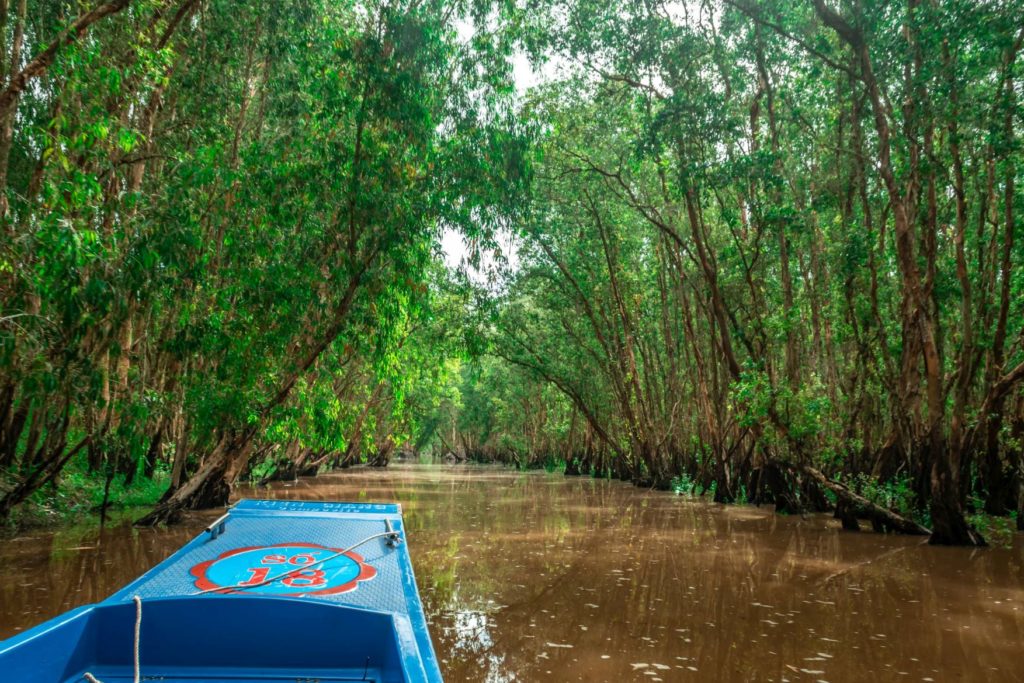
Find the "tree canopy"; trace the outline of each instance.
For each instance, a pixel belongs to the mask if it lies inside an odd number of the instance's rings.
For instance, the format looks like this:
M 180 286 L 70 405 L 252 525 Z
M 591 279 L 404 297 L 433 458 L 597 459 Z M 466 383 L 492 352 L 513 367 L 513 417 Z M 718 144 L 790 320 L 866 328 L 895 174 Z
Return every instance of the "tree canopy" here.
M 983 544 L 974 514 L 1024 516 L 1024 291 L 1019 220 L 1022 12 L 1020 0 L 879 3 L 780 0 L 492 2 L 286 0 L 276 3 L 169 0 L 78 2 L 0 0 L 0 301 L 0 517 L 58 487 L 69 468 L 105 482 L 104 508 L 112 487 L 159 479 L 167 491 L 142 523 L 172 521 L 181 510 L 223 504 L 239 477 L 265 480 L 367 461 L 383 465 L 397 451 L 566 467 L 567 472 L 621 477 L 641 485 L 713 493 L 715 500 L 772 503 L 781 511 L 834 510 L 850 529 L 867 517 L 876 528 L 929 534 L 938 543 Z M 445 268 L 439 240 L 444 232 L 461 234 L 475 264 L 506 238 L 515 245 L 487 278 Z M 513 66 L 527 55 L 540 78 L 530 89 L 516 88 Z

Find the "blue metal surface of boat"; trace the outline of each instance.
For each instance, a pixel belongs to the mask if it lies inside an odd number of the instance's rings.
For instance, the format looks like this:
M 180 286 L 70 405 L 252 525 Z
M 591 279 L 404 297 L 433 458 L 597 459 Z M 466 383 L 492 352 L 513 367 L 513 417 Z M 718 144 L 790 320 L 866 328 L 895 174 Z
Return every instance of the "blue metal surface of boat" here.
M 442 681 L 418 594 L 398 505 L 285 501 L 243 500 L 203 533 L 159 565 L 101 603 L 78 608 L 0 644 L 0 679 L 9 683 L 32 682 L 77 683 L 90 680 L 88 674 L 101 683 L 122 683 L 136 679 L 136 664 L 142 679 L 173 683 L 239 683 L 367 681 L 378 683 L 438 683 Z

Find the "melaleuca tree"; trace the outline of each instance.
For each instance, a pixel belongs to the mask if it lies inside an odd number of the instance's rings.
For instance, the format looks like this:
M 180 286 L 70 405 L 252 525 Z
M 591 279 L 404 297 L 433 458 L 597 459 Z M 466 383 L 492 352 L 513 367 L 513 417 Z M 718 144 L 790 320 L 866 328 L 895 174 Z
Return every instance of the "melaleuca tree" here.
M 531 3 L 539 19 L 528 29 L 532 48 L 561 64 L 557 81 L 534 92 L 535 114 L 546 130 L 529 215 L 521 226 L 526 264 L 500 305 L 499 351 L 587 409 L 631 477 L 693 475 L 723 500 L 741 495 L 789 510 L 830 508 L 832 495 L 847 525 L 863 512 L 878 526 L 920 533 L 931 526 L 935 543 L 981 543 L 964 516 L 972 492 L 994 513 L 1013 507 L 1012 473 L 1021 466 L 1021 315 L 1013 269 L 1020 257 L 1017 220 L 1020 30 L 1016 3 L 908 2 L 894 5 L 764 2 L 602 4 L 585 1 L 566 4 Z M 897 515 L 857 494 L 866 481 L 910 490 Z M 680 415 L 661 396 L 671 396 L 689 408 Z
M 4 514 L 85 451 L 91 468 L 130 474 L 167 454 L 173 460 L 170 491 L 146 523 L 173 519 L 180 509 L 222 503 L 250 457 L 303 422 L 288 414 L 303 397 L 320 403 L 325 393 L 295 392 L 357 352 L 371 393 L 413 327 L 407 321 L 429 296 L 425 274 L 442 224 L 487 234 L 502 213 L 500 202 L 523 177 L 512 158 L 520 137 L 503 99 L 509 91 L 500 41 L 459 39 L 454 20 L 484 19 L 490 8 L 419 3 L 278 3 L 191 2 L 107 3 L 72 20 L 56 2 L 31 23 L 21 2 L 4 37 L 11 75 L 0 98 L 13 140 L 5 184 L 3 350 L 3 464 L 8 482 L 0 506 Z M 377 340 L 375 347 L 355 343 L 357 334 Z M 324 413 L 312 408 L 302 420 L 322 420 Z

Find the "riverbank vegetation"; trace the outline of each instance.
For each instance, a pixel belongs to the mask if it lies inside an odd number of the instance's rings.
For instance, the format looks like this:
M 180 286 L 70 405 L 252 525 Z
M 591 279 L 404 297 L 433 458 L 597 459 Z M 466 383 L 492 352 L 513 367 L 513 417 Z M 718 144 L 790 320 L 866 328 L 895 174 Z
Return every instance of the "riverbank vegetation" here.
M 171 521 L 186 509 L 223 504 L 239 478 L 266 481 L 367 461 L 384 466 L 397 451 L 566 468 L 566 473 L 619 477 L 646 486 L 704 492 L 720 502 L 772 503 L 779 511 L 834 510 L 845 526 L 928 534 L 935 543 L 984 544 L 969 516 L 983 512 L 1024 525 L 1024 292 L 1020 186 L 1022 102 L 1020 3 L 791 1 L 501 3 L 231 3 L 209 0 L 85 3 L 83 7 L 18 1 L 2 4 L 0 188 L 3 229 L 0 342 L 0 518 L 34 495 L 52 493 L 69 465 L 125 491 L 165 470 L 170 486 L 143 524 Z M 460 273 L 444 268 L 438 242 L 444 232 L 462 234 L 471 266 Z M 517 91 L 512 68 L 528 56 L 540 82 Z

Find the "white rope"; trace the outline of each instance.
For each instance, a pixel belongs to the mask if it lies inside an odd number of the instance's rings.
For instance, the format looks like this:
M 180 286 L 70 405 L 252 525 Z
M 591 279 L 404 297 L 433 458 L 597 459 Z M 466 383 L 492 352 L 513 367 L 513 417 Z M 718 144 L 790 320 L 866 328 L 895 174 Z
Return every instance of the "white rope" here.
M 142 612 L 142 602 L 140 597 L 137 595 L 132 598 L 136 606 L 136 616 L 134 628 L 134 634 L 133 657 L 134 668 L 133 683 L 140 683 L 141 678 L 140 669 L 140 643 Z M 90 683 L 102 683 L 92 673 L 86 672 L 82 676 Z
M 200 595 L 222 591 L 254 588 L 264 586 L 337 558 L 372 540 L 383 537 L 395 537 L 399 535 L 398 531 L 390 530 L 369 536 L 347 548 L 317 561 L 303 565 L 256 583 L 246 584 L 238 584 L 226 586 L 220 586 L 195 592 L 191 595 Z
M 140 683 L 141 678 L 140 667 L 140 642 L 142 615 L 142 604 L 141 597 L 137 595 L 133 597 L 136 607 L 136 616 L 134 632 L 134 646 L 133 650 L 134 664 L 134 674 L 133 683 Z

